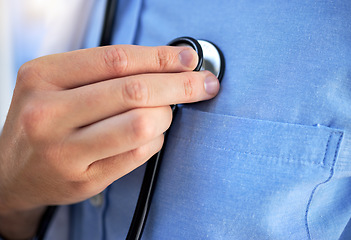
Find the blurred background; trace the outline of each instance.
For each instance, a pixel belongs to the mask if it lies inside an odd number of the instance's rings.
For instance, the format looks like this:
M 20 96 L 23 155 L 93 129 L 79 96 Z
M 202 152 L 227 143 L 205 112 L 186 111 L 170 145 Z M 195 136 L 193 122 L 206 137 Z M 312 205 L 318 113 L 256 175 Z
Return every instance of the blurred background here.
M 90 15 L 94 2 L 93 0 L 0 0 L 0 130 L 6 117 L 15 83 L 16 74 L 20 66 L 24 63 L 37 57 L 49 54 L 63 52 L 81 48 L 83 39 Z

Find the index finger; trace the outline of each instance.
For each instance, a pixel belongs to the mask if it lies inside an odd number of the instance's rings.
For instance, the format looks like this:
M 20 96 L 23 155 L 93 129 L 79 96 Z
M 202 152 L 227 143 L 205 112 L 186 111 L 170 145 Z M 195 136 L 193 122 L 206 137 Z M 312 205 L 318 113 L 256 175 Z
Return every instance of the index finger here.
M 36 71 L 40 70 L 40 75 L 42 79 L 62 89 L 70 89 L 109 79 L 121 77 L 143 73 L 172 72 L 191 71 L 196 67 L 198 59 L 196 52 L 192 48 L 186 47 L 172 47 L 168 46 L 150 47 L 131 45 L 116 45 L 87 49 L 79 50 L 65 53 L 50 55 L 33 60 L 37 68 Z

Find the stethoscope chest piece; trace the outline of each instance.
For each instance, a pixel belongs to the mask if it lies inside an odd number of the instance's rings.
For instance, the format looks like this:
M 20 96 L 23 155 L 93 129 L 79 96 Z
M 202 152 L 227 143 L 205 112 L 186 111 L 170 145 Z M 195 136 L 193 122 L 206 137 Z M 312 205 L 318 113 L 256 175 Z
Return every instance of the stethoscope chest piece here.
M 194 71 L 207 70 L 211 72 L 221 81 L 223 77 L 225 66 L 223 53 L 221 51 L 216 45 L 208 41 L 204 40 L 197 40 L 193 38 L 189 37 L 180 37 L 171 41 L 168 45 L 173 46 L 187 46 L 191 47 L 198 53 L 199 59 L 198 64 L 194 70 Z

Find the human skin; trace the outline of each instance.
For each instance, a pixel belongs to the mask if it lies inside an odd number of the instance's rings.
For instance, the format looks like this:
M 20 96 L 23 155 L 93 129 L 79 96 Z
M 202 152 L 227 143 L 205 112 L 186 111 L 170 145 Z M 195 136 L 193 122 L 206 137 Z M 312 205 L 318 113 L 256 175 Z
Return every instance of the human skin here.
M 198 60 L 195 51 L 186 47 L 148 47 L 125 45 L 116 45 L 82 50 L 47 56 L 30 61 L 20 68 L 14 93 L 7 119 L 0 137 L 0 234 L 7 239 L 27 239 L 34 235 L 41 217 L 47 206 L 69 204 L 79 202 L 97 194 L 113 182 L 146 162 L 152 155 L 159 151 L 163 143 L 163 133 L 169 128 L 172 118 L 172 112 L 169 105 L 207 100 L 212 98 L 219 92 L 219 83 L 213 74 L 207 71 L 193 72 Z

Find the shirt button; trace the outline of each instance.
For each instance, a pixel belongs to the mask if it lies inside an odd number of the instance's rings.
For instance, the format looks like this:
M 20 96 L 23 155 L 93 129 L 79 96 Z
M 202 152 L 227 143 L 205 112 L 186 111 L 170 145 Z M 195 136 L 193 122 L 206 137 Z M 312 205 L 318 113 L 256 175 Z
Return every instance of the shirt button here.
M 98 207 L 102 206 L 102 205 L 104 201 L 104 199 L 103 192 L 100 193 L 90 198 L 90 202 L 93 206 Z

